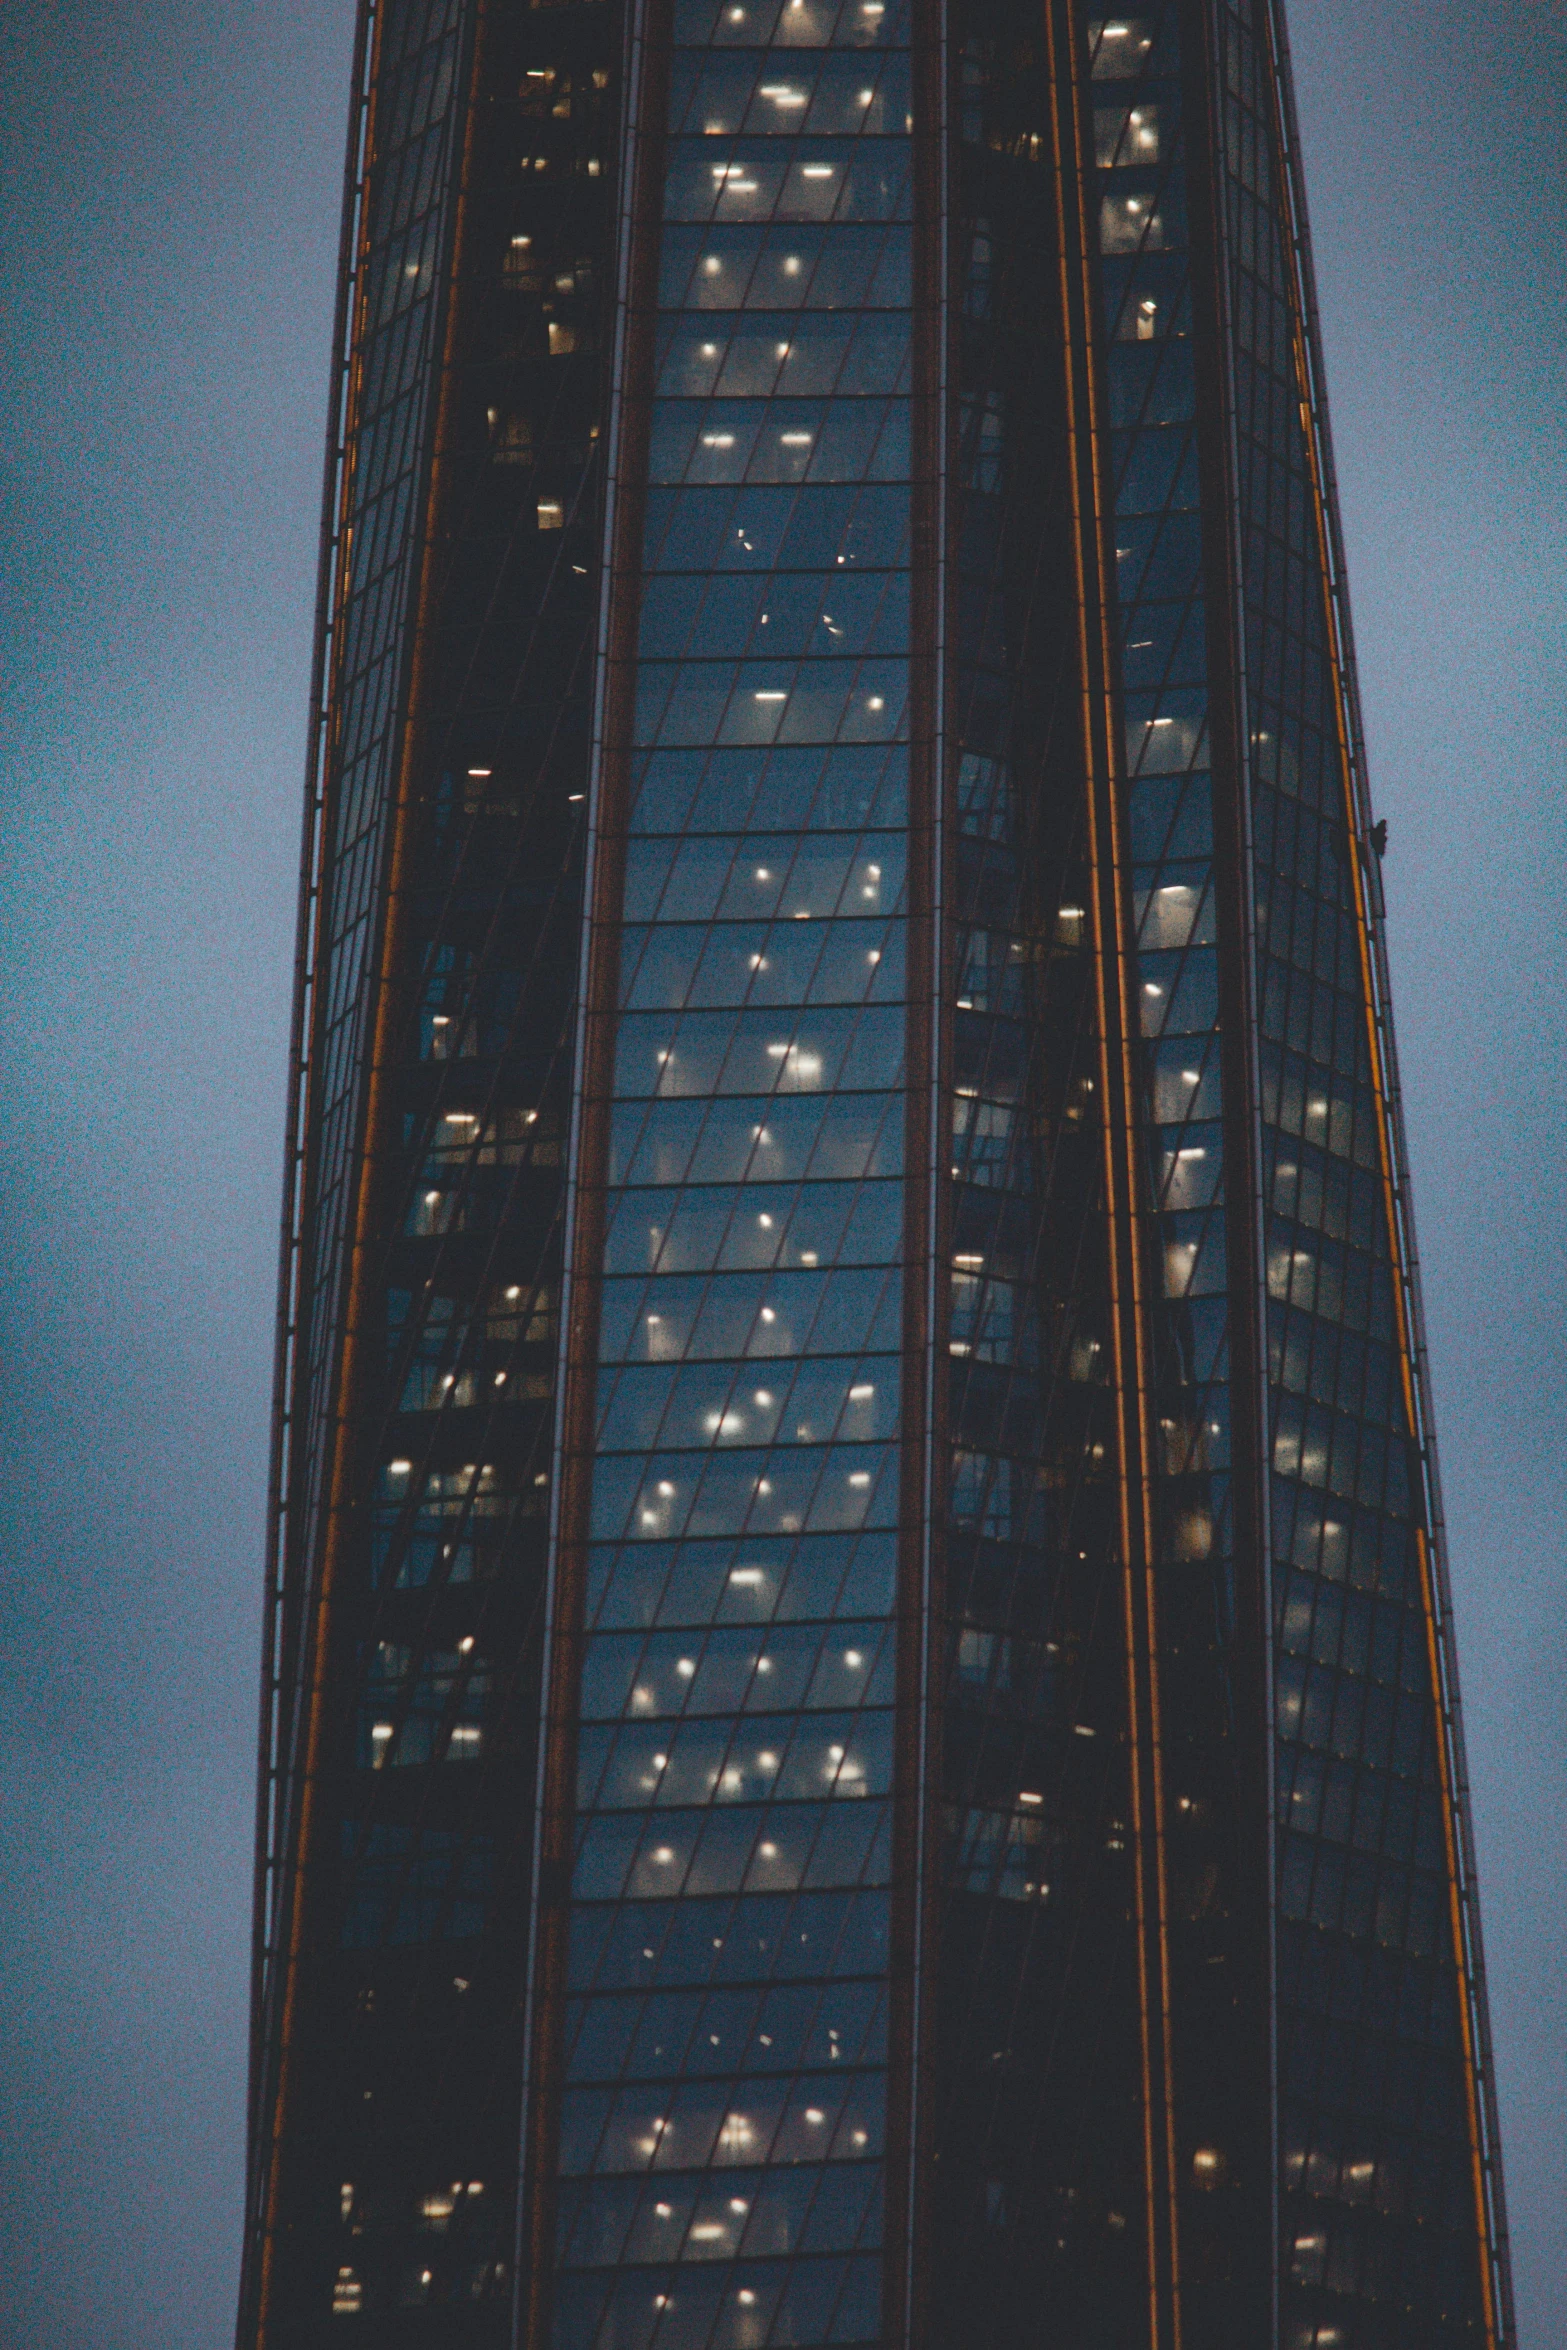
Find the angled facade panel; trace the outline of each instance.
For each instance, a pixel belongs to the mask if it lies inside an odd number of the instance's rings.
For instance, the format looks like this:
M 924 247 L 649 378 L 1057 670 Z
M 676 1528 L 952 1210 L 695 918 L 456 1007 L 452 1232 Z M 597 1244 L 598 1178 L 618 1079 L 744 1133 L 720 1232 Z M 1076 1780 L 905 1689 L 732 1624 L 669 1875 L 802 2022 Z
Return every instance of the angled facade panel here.
M 1513 2339 L 1473 1867 L 1382 928 L 1282 18 L 1260 0 L 1101 17 L 1058 0 L 642 0 L 630 7 L 384 0 L 362 12 L 350 160 L 304 893 L 262 1761 L 249 2223 L 239 2342 L 527 2343 L 531 2350 L 744 2350 L 828 2344 L 1499 2346 Z

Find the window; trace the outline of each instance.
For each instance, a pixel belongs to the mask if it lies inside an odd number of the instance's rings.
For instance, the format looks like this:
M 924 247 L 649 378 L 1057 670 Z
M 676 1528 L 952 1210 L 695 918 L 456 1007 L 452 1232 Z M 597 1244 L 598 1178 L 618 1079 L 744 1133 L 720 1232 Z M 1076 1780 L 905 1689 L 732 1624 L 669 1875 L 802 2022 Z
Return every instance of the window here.
M 1153 45 L 1154 26 L 1152 20 L 1140 18 L 1089 19 L 1088 33 L 1092 78 L 1096 80 L 1126 79 L 1136 77 L 1146 68 Z

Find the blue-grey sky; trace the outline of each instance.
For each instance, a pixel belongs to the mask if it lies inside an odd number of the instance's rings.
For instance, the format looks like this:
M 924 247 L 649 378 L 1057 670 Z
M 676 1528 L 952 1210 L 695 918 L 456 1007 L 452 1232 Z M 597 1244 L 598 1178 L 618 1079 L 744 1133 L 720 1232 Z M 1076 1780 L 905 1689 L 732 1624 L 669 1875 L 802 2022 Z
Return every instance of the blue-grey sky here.
M 208 2350 L 230 2333 L 239 2223 L 255 1685 L 283 1076 L 327 349 L 351 0 L 15 0 L 0 22 L 0 328 L 4 561 L 0 579 L 0 1052 L 4 1052 L 0 1596 L 0 2340 L 27 2350 Z M 1390 931 L 1450 1524 L 1524 2350 L 1567 2342 L 1567 1886 L 1559 1827 L 1567 1802 L 1563 1023 L 1564 286 L 1567 18 L 1549 0 L 1295 0 L 1292 20 L 1375 794 L 1390 823 Z

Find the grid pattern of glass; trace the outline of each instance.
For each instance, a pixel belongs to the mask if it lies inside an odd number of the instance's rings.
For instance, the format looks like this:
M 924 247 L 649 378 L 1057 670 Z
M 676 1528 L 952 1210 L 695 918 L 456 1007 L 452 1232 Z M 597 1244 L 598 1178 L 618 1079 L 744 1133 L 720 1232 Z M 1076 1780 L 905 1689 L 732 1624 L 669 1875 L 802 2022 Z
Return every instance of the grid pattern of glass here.
M 669 101 L 602 1300 L 559 2189 L 555 2339 L 562 2349 L 865 2341 L 879 2329 L 900 1347 L 909 609 L 910 83 L 907 26 L 896 0 L 676 0 Z
M 360 2323 L 411 2341 L 497 2343 L 509 2338 L 521 2063 L 514 1987 L 524 1973 L 533 1751 L 568 1110 L 600 536 L 598 416 L 614 218 L 616 11 L 596 6 L 527 13 L 457 48 L 436 77 L 448 123 L 443 146 L 418 158 L 424 195 L 462 235 L 419 266 L 444 285 L 443 324 L 406 353 L 438 452 L 403 488 L 406 536 L 420 556 L 383 580 L 386 629 L 419 636 L 419 664 L 392 689 L 410 702 L 383 752 L 405 775 L 397 857 L 361 881 L 372 903 L 381 999 L 364 1155 L 357 1326 L 336 1404 L 349 1433 L 336 1540 L 325 1701 L 310 1842 L 294 1863 L 313 1889 L 293 2021 L 293 2079 L 263 2337 L 307 2345 Z M 384 158 L 371 129 L 371 212 L 408 160 L 396 138 Z M 320 1575 L 318 1539 L 294 1525 L 291 1571 Z M 383 13 L 377 57 L 397 56 L 396 19 Z M 374 472 L 371 454 L 351 440 L 350 472 Z M 377 122 L 403 120 L 395 79 Z
M 387 826 L 409 654 L 410 608 L 423 482 L 429 464 L 436 335 L 442 313 L 441 278 L 449 258 L 456 78 L 462 31 L 462 0 L 386 0 L 376 21 L 367 128 L 369 149 L 355 288 L 353 407 L 347 421 L 337 541 L 345 551 L 340 575 L 330 582 L 333 633 L 321 755 L 326 774 L 321 920 L 310 1009 L 311 1262 L 302 1282 L 305 1339 L 297 1377 L 314 1408 L 297 1444 L 307 1526 L 320 1506 L 327 1454 L 324 1425 L 342 1319 L 346 1224 L 356 1172 L 353 1157 L 373 995 L 372 968 L 383 912 Z
M 1308 333 L 1287 258 L 1280 129 L 1289 112 L 1282 65 L 1260 11 L 1244 1 L 1220 10 L 1224 145 L 1260 970 L 1277 1689 L 1283 2336 L 1290 2350 L 1317 2344 L 1474 2344 L 1488 2339 L 1437 1736 L 1437 1695 L 1420 1546 L 1431 1536 L 1401 1352 L 1404 1336 L 1383 1169 L 1396 1161 L 1373 1080 L 1367 1023 L 1368 947 L 1357 916 L 1354 861 L 1376 901 L 1375 852 L 1351 816 L 1324 599 L 1324 528 L 1303 421 L 1299 339 Z
M 347 1228 L 356 1176 L 352 1157 L 370 1012 L 398 708 L 406 677 L 408 604 L 417 536 L 417 500 L 428 460 L 430 388 L 438 313 L 438 268 L 444 259 L 459 18 L 458 0 L 411 0 L 385 7 L 351 133 L 363 156 L 350 184 L 348 234 L 353 241 L 347 348 L 339 354 L 341 411 L 332 418 L 333 555 L 323 585 L 326 687 L 313 748 L 317 802 L 309 839 L 305 921 L 320 917 L 297 1014 L 288 1265 L 290 1407 L 281 1438 L 280 1482 L 291 1519 L 284 1546 L 307 1554 L 319 1540 L 329 1455 L 328 1414 L 341 1333 Z M 304 1720 L 287 1665 L 299 1635 L 299 1607 L 275 1594 L 269 1638 L 279 1657 L 273 1748 L 287 1757 Z M 270 1788 L 269 1850 L 285 1847 L 298 1781 L 285 1769 Z M 276 1949 L 288 1885 L 273 1871 L 261 1891 L 270 1913 L 266 1947 Z M 266 1965 L 257 1995 L 276 2001 L 276 1968 Z
M 342 1339 L 348 1229 L 357 1177 L 352 1153 L 361 1102 L 400 701 L 405 685 L 419 498 L 427 467 L 440 274 L 447 254 L 455 76 L 460 35 L 459 0 L 395 0 L 361 17 L 345 231 L 351 275 L 329 455 L 328 501 L 334 525 L 323 584 L 325 694 L 316 721 L 304 912 L 305 982 L 297 1009 L 281 1379 L 288 1392 L 276 1463 L 284 1516 L 276 1535 L 281 1568 L 269 1593 L 258 1904 L 249 2204 L 252 2226 L 263 2226 L 273 2159 L 264 2137 L 279 2088 L 286 1942 L 299 1885 L 284 1863 L 298 1829 L 308 1692 L 302 1683 L 330 1463 L 331 1399 Z M 258 2289 L 254 2246 L 244 2288 L 247 2299 Z
M 943 1821 L 929 2328 L 941 2342 L 1134 2339 L 1146 2303 L 1139 2043 L 1125 1731 L 1125 1663 L 1119 1606 L 1118 1431 L 1113 1390 L 1081 695 L 1070 565 L 1071 507 L 1048 75 L 1040 24 L 1008 6 L 969 0 L 948 21 L 959 92 L 951 149 L 953 417 L 952 925 L 944 960 L 952 1013 L 946 1370 L 950 1443 L 943 1536 L 945 1641 L 940 1707 Z
M 1159 1688 L 1166 1801 L 1182 2308 L 1192 2341 L 1222 2340 L 1244 2227 L 1234 2200 L 1248 2161 L 1236 2125 L 1262 2084 L 1246 2078 L 1257 2052 L 1236 2021 L 1243 1986 L 1234 1945 L 1244 1900 L 1243 1793 L 1236 1723 L 1245 1706 L 1237 1628 L 1230 1448 L 1230 1273 L 1227 1267 L 1217 879 L 1186 153 L 1178 12 L 1086 19 L 1116 579 L 1121 722 L 1144 1070 L 1156 1457 L 1153 1466 Z
M 632 611 L 598 645 L 623 33 L 619 1 L 362 0 L 313 827 L 308 850 L 279 1456 L 283 1531 L 270 1608 L 252 2155 L 241 2337 L 254 2350 L 379 2339 L 502 2349 L 521 2284 L 564 2350 L 812 2350 L 884 2337 L 884 2174 L 903 2163 L 902 2094 L 889 2095 L 894 1752 L 918 1729 L 940 1855 L 924 1921 L 912 2322 L 938 2341 L 1144 2340 L 1169 2314 L 1189 2350 L 1257 2333 L 1263 2006 L 1251 1456 L 1265 1338 L 1273 1545 L 1282 2342 L 1289 2350 L 1494 2350 L 1508 2336 L 1501 2266 L 1486 2305 L 1469 2051 L 1484 2015 L 1463 1997 L 1464 1828 L 1439 1711 L 1451 1688 L 1432 1602 L 1433 1470 L 1391 1178 L 1403 1194 L 1385 1055 L 1373 1066 L 1368 990 L 1385 1018 L 1377 861 L 1347 776 L 1330 466 L 1316 411 L 1308 269 L 1282 163 L 1290 104 L 1273 0 L 1141 8 L 954 0 L 943 27 L 946 414 L 942 1156 L 930 1714 L 894 1739 L 908 1133 L 912 516 L 911 0 L 655 0 L 647 381 L 634 356 L 616 443 L 630 450 Z M 576 1758 L 568 1895 L 550 1793 L 534 1865 L 544 1617 L 595 666 L 635 654 L 607 819 L 620 893 L 592 963 L 614 971 L 612 1046 L 582 1176 L 594 1321 L 580 1688 L 551 1750 Z M 551 2291 L 515 2275 L 523 2085 L 520 1985 L 549 1938 L 545 2168 Z M 1230 1012 L 1254 901 L 1262 1184 L 1261 1264 L 1226 1184 L 1245 1062 Z M 1215 511 L 1220 370 L 1233 406 L 1236 512 Z M 1244 677 L 1214 584 L 1234 568 Z M 1120 982 L 1134 964 L 1129 1062 L 1119 1061 Z

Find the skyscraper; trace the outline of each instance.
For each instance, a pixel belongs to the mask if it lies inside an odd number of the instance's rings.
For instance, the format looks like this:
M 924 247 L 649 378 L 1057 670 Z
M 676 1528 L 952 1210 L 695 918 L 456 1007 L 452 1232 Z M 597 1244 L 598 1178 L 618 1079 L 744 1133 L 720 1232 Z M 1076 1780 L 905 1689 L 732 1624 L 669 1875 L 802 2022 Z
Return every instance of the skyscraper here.
M 1193 0 L 1110 19 L 1059 0 L 361 0 L 336 342 L 301 922 L 262 1743 L 244 2350 L 358 2341 L 595 2350 L 990 2344 L 1085 2350 L 1496 2350 L 1513 2339 L 1474 1875 L 1383 937 L 1283 23 L 1278 0 Z

